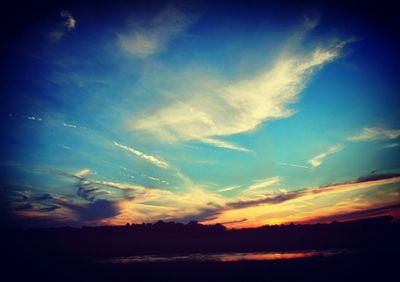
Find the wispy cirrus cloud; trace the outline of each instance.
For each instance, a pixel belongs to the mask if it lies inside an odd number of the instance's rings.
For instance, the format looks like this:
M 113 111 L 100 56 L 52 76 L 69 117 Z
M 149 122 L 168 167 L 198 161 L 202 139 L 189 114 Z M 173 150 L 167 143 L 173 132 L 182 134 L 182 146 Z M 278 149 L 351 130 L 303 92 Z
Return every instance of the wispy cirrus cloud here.
M 83 169 L 79 171 L 74 174 L 75 177 L 80 178 L 81 178 L 86 175 L 92 173 L 92 170 L 90 169 Z
M 322 153 L 317 155 L 309 160 L 308 161 L 309 164 L 313 167 L 317 167 L 321 165 L 324 162 L 325 158 L 331 155 L 341 151 L 344 149 L 344 146 L 340 144 L 338 144 L 328 148 L 328 150 Z
M 249 149 L 242 147 L 232 143 L 216 139 L 208 138 L 204 138 L 200 140 L 204 143 L 206 143 L 212 145 L 216 147 L 224 148 L 228 149 L 235 150 L 243 152 L 254 152 Z
M 347 140 L 357 142 L 369 141 L 380 140 L 390 140 L 397 139 L 400 135 L 400 129 L 391 129 L 375 127 L 364 127 L 360 132 L 348 137 L 347 136 Z
M 279 164 L 280 165 L 294 167 L 302 168 L 306 169 L 310 169 L 310 167 L 308 166 L 296 164 L 281 162 L 277 164 Z
M 150 115 L 146 114 L 141 117 L 135 116 L 128 124 L 132 130 L 144 132 L 160 140 L 175 141 L 181 141 L 198 140 L 219 147 L 247 152 L 248 149 L 213 138 L 220 136 L 226 136 L 249 132 L 256 129 L 261 124 L 270 120 L 290 117 L 295 111 L 289 106 L 296 102 L 310 77 L 323 66 L 337 58 L 346 42 L 336 42 L 324 47 L 319 46 L 306 54 L 299 55 L 285 51 L 271 67 L 260 70 L 255 74 L 230 83 L 220 81 L 214 82 L 211 88 L 204 84 L 205 89 L 193 89 L 187 91 L 192 95 L 185 95 L 185 93 L 174 93 L 174 100 L 163 104 Z
M 262 190 L 267 187 L 269 187 L 280 182 L 281 180 L 282 179 L 278 176 L 273 176 L 275 177 L 272 177 L 260 180 L 255 182 L 249 186 L 244 190 L 241 192 L 244 194 L 255 193 L 259 193 L 261 189 Z
M 224 187 L 217 190 L 216 192 L 222 193 L 225 192 L 235 190 L 243 186 L 239 185 L 232 185 L 230 186 Z
M 167 162 L 160 160 L 154 156 L 150 155 L 148 155 L 140 151 L 128 146 L 121 144 L 117 142 L 114 142 L 114 145 L 139 157 L 143 159 L 160 168 L 164 169 L 169 167 L 169 165 Z
M 151 180 L 165 184 L 169 184 L 168 181 L 164 180 L 160 178 L 144 174 L 140 174 L 141 176 Z
M 174 4 L 169 4 L 162 10 L 149 22 L 146 21 L 134 24 L 131 32 L 123 33 L 119 34 L 118 37 L 120 47 L 125 51 L 139 58 L 144 59 L 163 50 L 168 45 L 170 41 L 184 33 L 195 21 L 197 17 L 194 16 L 187 13 Z
M 400 146 L 400 143 L 390 143 L 392 144 L 388 144 L 383 147 L 383 149 L 386 149 L 398 147 Z

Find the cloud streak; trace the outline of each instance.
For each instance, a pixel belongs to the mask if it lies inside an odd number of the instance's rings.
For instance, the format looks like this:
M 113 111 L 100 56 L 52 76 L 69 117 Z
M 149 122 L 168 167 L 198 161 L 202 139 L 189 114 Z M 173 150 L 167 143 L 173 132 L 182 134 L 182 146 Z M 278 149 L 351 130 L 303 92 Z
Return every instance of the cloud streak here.
M 364 127 L 360 132 L 348 137 L 347 140 L 355 142 L 371 141 L 380 140 L 390 140 L 397 139 L 400 135 L 400 130 L 398 129 L 390 129 L 374 127 Z
M 303 165 L 295 164 L 280 162 L 281 163 L 277 163 L 280 165 L 294 167 L 302 168 L 306 169 L 310 169 L 310 167 Z
M 265 197 L 247 200 L 238 201 L 234 202 L 229 202 L 226 206 L 230 209 L 238 209 L 250 207 L 258 206 L 266 204 L 279 204 L 291 200 L 301 198 L 313 197 L 319 194 L 331 192 L 340 192 L 347 191 L 355 189 L 367 188 L 373 186 L 400 182 L 400 174 L 374 174 L 359 178 L 354 181 L 323 186 L 315 188 L 309 188 L 272 195 L 265 196 Z
M 328 148 L 328 150 L 322 153 L 317 155 L 309 160 L 308 161 L 312 167 L 317 167 L 321 165 L 324 161 L 327 156 L 328 158 L 328 156 L 339 152 L 343 150 L 344 148 L 344 146 L 340 144 L 338 144 Z
M 233 186 L 229 186 L 221 188 L 216 191 L 219 193 L 221 193 L 229 191 L 235 190 L 241 187 L 241 185 L 231 185 Z
M 204 143 L 205 143 L 209 144 L 213 146 L 227 149 L 240 151 L 243 152 L 248 152 L 246 153 L 252 152 L 252 151 L 248 149 L 237 145 L 232 143 L 216 139 L 208 138 L 204 138 L 200 140 Z
M 169 165 L 167 162 L 160 160 L 157 158 L 151 155 L 148 155 L 140 151 L 128 146 L 121 144 L 117 142 L 114 142 L 114 145 L 137 156 L 143 159 L 160 168 L 165 169 L 169 167 Z
M 259 193 L 259 191 L 265 189 L 263 188 L 269 187 L 280 182 L 281 180 L 282 179 L 278 176 L 274 176 L 276 177 L 267 178 L 256 182 L 251 185 L 244 190 L 243 191 L 242 193 L 246 194 L 251 193 L 255 193 L 253 192 Z

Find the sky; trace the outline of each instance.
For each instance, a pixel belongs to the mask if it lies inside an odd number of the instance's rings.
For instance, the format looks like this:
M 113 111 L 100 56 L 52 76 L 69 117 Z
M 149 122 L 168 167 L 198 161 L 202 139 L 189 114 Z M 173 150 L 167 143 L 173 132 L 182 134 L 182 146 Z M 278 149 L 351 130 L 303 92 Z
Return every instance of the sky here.
M 305 223 L 340 221 L 389 214 L 400 219 L 400 121 L 398 32 L 394 13 L 384 2 L 378 7 L 351 1 L 346 4 L 330 1 L 325 3 L 286 1 L 274 5 L 264 1 L 150 1 L 42 2 L 18 2 L 7 6 L 1 24 L 5 44 L 1 47 L 0 178 L 0 203 L 1 223 L 6 226 L 29 227 L 103 225 L 165 221 L 187 222 L 196 221 L 206 224 L 222 223 L 229 228 L 251 227 L 269 224 Z

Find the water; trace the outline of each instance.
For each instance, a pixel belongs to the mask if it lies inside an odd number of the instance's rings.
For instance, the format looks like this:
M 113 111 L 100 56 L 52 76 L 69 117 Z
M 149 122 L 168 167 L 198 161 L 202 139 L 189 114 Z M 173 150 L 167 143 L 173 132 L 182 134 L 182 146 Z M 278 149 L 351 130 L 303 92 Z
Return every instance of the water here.
M 282 260 L 289 259 L 304 258 L 320 256 L 330 256 L 347 254 L 351 253 L 347 250 L 339 250 L 309 250 L 303 251 L 281 252 L 242 252 L 210 253 L 199 253 L 175 255 L 146 255 L 138 256 L 118 257 L 99 261 L 102 263 L 125 264 L 132 263 L 146 263 L 169 262 L 225 262 L 248 261 Z

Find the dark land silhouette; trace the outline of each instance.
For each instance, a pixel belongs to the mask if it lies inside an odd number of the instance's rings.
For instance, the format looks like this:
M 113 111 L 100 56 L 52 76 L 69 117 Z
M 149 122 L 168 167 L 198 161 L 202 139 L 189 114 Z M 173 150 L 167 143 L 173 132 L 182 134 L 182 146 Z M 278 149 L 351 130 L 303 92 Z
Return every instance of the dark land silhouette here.
M 386 216 L 346 222 L 333 222 L 329 224 L 295 225 L 278 225 L 229 230 L 222 225 L 203 225 L 193 222 L 186 224 L 159 221 L 151 224 L 128 224 L 124 226 L 103 226 L 99 227 L 30 229 L 2 229 L 2 245 L 3 274 L 13 278 L 5 281 L 24 281 L 28 279 L 36 281 L 291 281 L 295 279 L 299 281 L 385 281 L 399 275 L 395 265 L 399 262 L 398 256 L 400 248 L 400 224 L 393 221 L 391 216 Z M 351 254 L 328 257 L 319 257 L 274 261 L 208 262 L 201 262 L 118 264 L 97 263 L 96 261 L 107 258 L 140 255 L 232 252 L 315 250 L 325 250 L 328 249 L 341 249 L 352 250 Z

